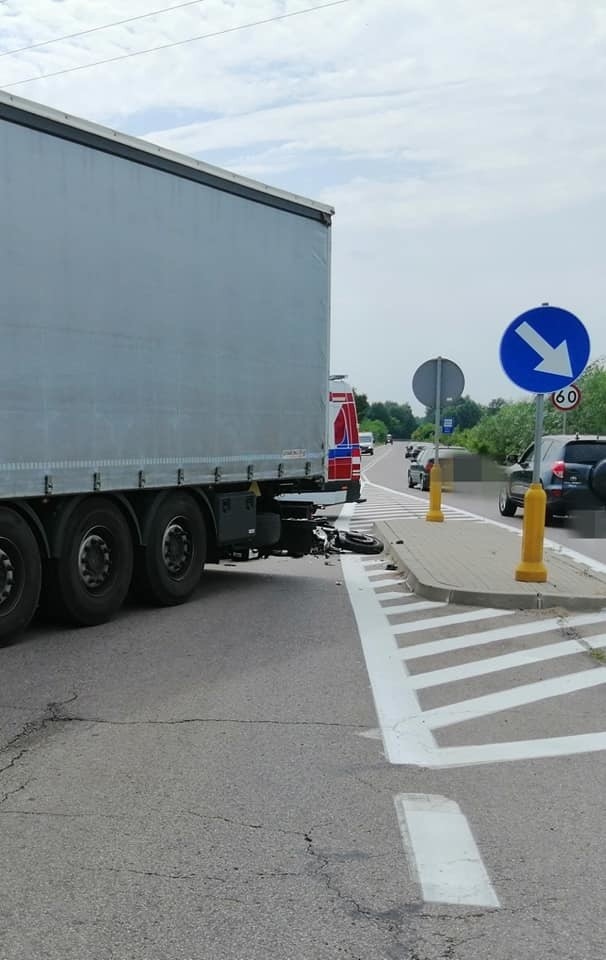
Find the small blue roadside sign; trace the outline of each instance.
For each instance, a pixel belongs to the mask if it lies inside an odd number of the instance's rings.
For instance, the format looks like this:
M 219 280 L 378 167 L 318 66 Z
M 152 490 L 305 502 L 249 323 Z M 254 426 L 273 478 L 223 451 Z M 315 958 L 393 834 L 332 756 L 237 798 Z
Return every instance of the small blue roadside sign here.
M 590 339 L 585 326 L 575 315 L 566 310 L 548 305 L 543 305 L 521 314 L 505 329 L 500 346 L 500 357 L 503 368 L 509 379 L 522 389 L 537 394 L 545 394 L 555 392 L 573 382 L 584 370 L 590 356 Z
M 444 418 L 442 422 L 442 433 L 445 435 L 452 434 L 454 429 L 455 423 L 454 418 Z

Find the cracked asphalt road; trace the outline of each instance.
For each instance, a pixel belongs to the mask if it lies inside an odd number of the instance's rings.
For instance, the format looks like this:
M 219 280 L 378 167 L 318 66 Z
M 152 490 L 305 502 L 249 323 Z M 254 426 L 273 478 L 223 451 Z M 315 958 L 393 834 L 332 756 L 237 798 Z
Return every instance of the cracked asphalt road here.
M 81 631 L 60 630 L 38 622 L 19 644 L 0 650 L 0 960 L 488 960 L 604 960 L 606 946 L 600 907 L 604 893 L 602 819 L 605 772 L 601 754 L 570 759 L 436 771 L 388 765 L 379 740 L 367 735 L 377 724 L 363 656 L 339 566 L 308 557 L 298 561 L 269 560 L 210 570 L 193 602 L 172 611 L 128 607 L 113 624 Z M 438 794 L 456 799 L 467 816 L 503 909 L 497 911 L 425 904 L 409 871 L 394 809 L 394 796 L 403 792 Z
M 379 742 L 359 736 L 375 724 L 368 681 L 338 563 L 306 558 L 302 560 L 270 560 L 209 571 L 194 602 L 174 610 L 150 610 L 131 606 L 112 624 L 83 631 L 61 630 L 38 622 L 19 643 L 1 651 L 0 736 L 0 959 L 9 960 L 282 960 L 286 958 L 401 958 L 412 950 L 418 894 L 409 880 L 390 793 L 374 786 L 375 771 L 388 772 Z

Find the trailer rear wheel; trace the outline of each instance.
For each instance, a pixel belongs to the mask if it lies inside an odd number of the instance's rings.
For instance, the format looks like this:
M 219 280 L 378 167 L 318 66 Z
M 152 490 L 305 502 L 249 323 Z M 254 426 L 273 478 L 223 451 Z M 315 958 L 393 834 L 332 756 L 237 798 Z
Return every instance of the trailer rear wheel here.
M 80 626 L 91 626 L 108 621 L 121 607 L 130 586 L 133 568 L 133 545 L 128 523 L 118 507 L 110 500 L 95 498 L 85 500 L 75 508 L 65 530 L 65 548 L 55 565 L 55 581 L 58 612 Z
M 8 508 L 0 508 L 0 646 L 7 644 L 17 634 L 27 627 L 37 608 L 41 586 L 41 558 L 37 542 L 27 522 L 18 514 Z
M 206 558 L 206 528 L 200 509 L 193 497 L 186 493 L 173 493 L 160 502 L 151 520 L 147 542 L 139 558 L 136 576 L 136 583 L 139 593 L 159 604 L 167 606 L 181 603 L 188 599 L 198 586 Z

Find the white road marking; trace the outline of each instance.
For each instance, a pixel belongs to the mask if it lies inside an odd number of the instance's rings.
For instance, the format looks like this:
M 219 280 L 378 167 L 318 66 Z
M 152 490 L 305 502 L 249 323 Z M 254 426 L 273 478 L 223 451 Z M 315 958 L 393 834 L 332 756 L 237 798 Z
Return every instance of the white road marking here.
M 402 590 L 398 592 L 386 592 L 376 596 L 381 601 L 397 599 L 400 600 L 406 596 L 413 596 L 410 590 L 407 589 L 405 584 L 403 582 L 402 586 Z M 389 608 L 385 608 L 386 610 Z
M 411 868 L 421 887 L 425 902 L 499 908 L 500 904 L 490 881 L 467 820 L 456 802 L 437 795 L 399 794 L 394 800 L 403 840 Z
M 410 613 L 414 613 L 432 609 L 438 609 L 448 605 L 444 602 L 422 601 L 410 602 L 406 604 L 396 605 L 388 607 L 383 607 L 385 614 L 389 616 L 395 614 Z M 386 594 L 383 594 L 379 599 L 383 600 Z
M 347 516 L 352 530 L 370 526 L 378 520 L 398 519 L 402 520 L 421 519 L 426 515 L 428 507 L 428 500 L 421 496 L 392 489 L 376 483 L 365 478 L 363 486 L 371 489 L 373 493 L 378 492 L 369 502 L 355 506 L 354 510 Z M 452 519 L 477 522 L 485 519 L 467 511 L 442 503 L 442 510 L 446 519 Z
M 517 611 L 498 609 L 485 609 L 477 610 L 471 609 L 463 613 L 447 615 L 440 617 L 403 624 L 398 624 L 394 626 L 395 636 L 401 636 L 410 633 L 433 629 L 441 627 L 454 625 L 505 616 L 513 616 Z
M 406 660 L 433 655 L 446 653 L 505 640 L 521 638 L 525 636 L 533 636 L 556 629 L 561 626 L 564 622 L 561 618 L 550 618 L 534 622 L 520 623 L 505 627 L 434 641 L 428 641 L 402 648 L 401 653 Z M 573 628 L 602 622 L 606 622 L 606 611 L 576 615 L 567 619 L 565 623 L 567 628 Z
M 585 648 L 576 640 L 568 640 L 556 643 L 457 665 L 411 676 L 410 681 L 413 687 L 417 690 L 468 679 L 544 661 L 585 652 Z M 602 646 L 606 643 L 606 636 L 601 636 L 597 645 L 593 642 L 596 638 L 591 638 L 586 641 L 592 648 Z
M 375 740 L 382 740 L 381 730 L 378 728 L 373 728 L 368 730 L 356 733 L 357 735 L 363 738 Z
M 398 580 L 393 577 L 389 578 L 386 578 L 374 580 L 369 580 L 374 588 L 389 586 L 397 586 L 404 581 Z
M 464 766 L 576 755 L 606 750 L 606 732 L 591 733 L 549 738 L 539 738 L 530 740 L 447 747 L 439 748 L 439 762 L 433 765 L 441 768 L 460 767 Z
M 348 530 L 350 526 L 350 521 L 353 516 L 356 505 L 355 502 L 345 503 L 341 510 L 338 517 L 335 522 L 335 528 L 342 530 Z
M 397 729 L 403 716 L 415 716 L 419 714 L 419 706 L 416 694 L 410 686 L 402 682 L 406 671 L 393 636 L 393 631 L 379 603 L 379 596 L 371 585 L 358 559 L 354 556 L 342 555 L 341 560 L 345 580 L 356 619 L 372 689 L 375 706 L 387 758 L 392 762 L 398 762 L 397 758 L 401 753 L 400 739 Z M 407 762 L 427 765 L 436 749 L 435 739 L 425 725 L 417 724 L 407 737 Z
M 519 686 L 506 690 L 423 711 L 423 721 L 432 730 L 485 716 L 531 703 L 592 687 L 606 683 L 606 668 L 600 666 L 595 668 Z
M 466 671 L 492 672 L 514 665 L 511 654 L 485 659 L 481 666 L 463 665 L 446 673 L 439 670 L 414 676 L 408 675 L 407 660 L 504 640 L 522 638 L 550 631 L 606 623 L 606 611 L 536 620 L 522 619 L 515 624 L 463 636 L 400 647 L 397 639 L 404 625 L 390 622 L 389 615 L 396 607 L 381 606 L 387 598 L 403 600 L 403 593 L 377 593 L 359 557 L 343 555 L 341 559 L 344 578 L 357 622 L 387 759 L 393 764 L 414 764 L 431 768 L 441 768 L 592 752 L 606 749 L 606 732 L 503 743 L 476 744 L 448 747 L 438 746 L 432 731 L 520 706 L 590 688 L 606 682 L 606 668 L 597 666 L 566 676 L 546 680 L 424 711 L 419 704 L 417 689 L 433 685 L 432 676 L 439 682 L 450 682 Z M 606 646 L 606 633 L 591 637 L 564 641 L 527 652 L 523 661 L 546 658 L 564 650 L 568 653 Z M 432 620 L 439 625 L 448 622 L 446 617 L 438 617 L 412 624 L 418 630 L 428 629 Z M 477 620 L 494 615 L 494 611 L 476 611 Z M 498 615 L 515 614 L 511 611 L 497 611 Z M 411 610 L 413 603 L 398 604 Z

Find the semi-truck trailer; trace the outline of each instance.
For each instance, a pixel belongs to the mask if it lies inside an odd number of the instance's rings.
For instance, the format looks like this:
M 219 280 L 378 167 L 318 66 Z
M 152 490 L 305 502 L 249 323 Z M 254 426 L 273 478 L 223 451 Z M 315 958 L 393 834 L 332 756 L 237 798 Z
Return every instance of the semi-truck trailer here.
M 12 95 L 0 92 L 0 645 L 27 627 L 40 604 L 77 625 L 95 625 L 110 619 L 120 608 L 131 586 L 157 604 L 183 603 L 197 587 L 204 565 L 245 547 L 305 553 L 311 546 L 311 532 L 299 505 L 291 509 L 283 494 L 320 491 L 327 479 L 331 207 L 265 185 Z

